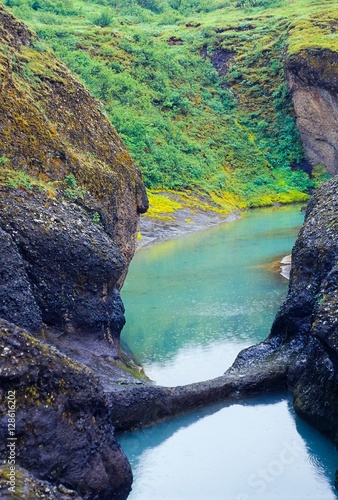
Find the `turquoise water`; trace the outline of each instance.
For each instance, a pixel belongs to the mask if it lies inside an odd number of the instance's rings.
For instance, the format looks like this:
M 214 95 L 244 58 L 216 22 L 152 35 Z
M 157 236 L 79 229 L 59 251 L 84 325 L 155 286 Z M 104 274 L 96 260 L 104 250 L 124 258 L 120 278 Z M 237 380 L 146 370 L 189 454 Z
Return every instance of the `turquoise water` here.
M 287 292 L 287 281 L 272 269 L 271 264 L 290 252 L 303 218 L 298 207 L 285 207 L 278 209 L 265 209 L 247 213 L 239 220 L 140 250 L 133 261 L 122 294 L 127 313 L 127 324 L 123 332 L 122 339 L 144 367 L 147 374 L 160 385 L 180 385 L 221 375 L 232 363 L 240 350 L 265 338 L 278 308 Z M 135 482 L 130 500 L 191 500 L 308 499 L 315 500 L 336 498 L 332 483 L 338 455 L 332 444 L 294 415 L 290 399 L 284 395 L 266 397 L 227 406 L 218 405 L 133 433 L 121 436 L 120 441 L 132 465 Z

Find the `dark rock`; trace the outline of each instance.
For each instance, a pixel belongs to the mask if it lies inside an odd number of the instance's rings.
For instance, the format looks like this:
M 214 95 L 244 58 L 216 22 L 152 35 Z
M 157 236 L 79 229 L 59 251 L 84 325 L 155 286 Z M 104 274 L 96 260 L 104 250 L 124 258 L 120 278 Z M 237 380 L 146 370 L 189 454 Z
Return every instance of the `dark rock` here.
M 286 376 L 287 364 L 278 358 L 268 366 L 264 363 L 253 366 L 241 371 L 233 371 L 215 379 L 178 387 L 164 387 L 147 384 L 139 385 L 131 384 L 114 388 L 106 389 L 112 415 L 112 421 L 116 430 L 124 431 L 145 426 L 164 419 L 188 412 L 200 407 L 219 401 L 237 401 L 244 398 L 259 394 L 286 389 Z
M 234 51 L 223 49 L 218 49 L 214 51 L 210 54 L 208 53 L 207 46 L 204 46 L 201 51 L 202 57 L 209 57 L 213 66 L 221 77 L 226 75 L 228 71 L 230 63 L 232 59 L 237 53 Z
M 8 480 L 8 471 L 6 466 L 0 466 L 0 494 L 1 498 L 10 500 L 14 498 L 24 500 L 35 500 L 40 498 L 46 500 L 81 500 L 81 497 L 75 491 L 68 488 L 61 484 L 57 486 L 52 485 L 46 481 L 40 480 L 36 478 L 26 470 L 17 465 L 15 467 L 15 490 L 9 490 L 11 487 Z
M 8 452 L 6 446 L 8 435 L 7 419 L 9 390 L 15 397 L 16 429 L 15 427 L 17 464 L 26 469 L 36 478 L 63 485 L 76 491 L 83 499 L 125 499 L 129 493 L 132 479 L 130 467 L 126 458 L 113 436 L 110 413 L 99 380 L 86 368 L 63 355 L 56 350 L 30 336 L 26 332 L 2 320 L 0 320 L 0 340 L 3 347 L 1 354 L 0 383 L 0 438 L 1 456 L 5 457 Z
M 183 40 L 180 38 L 176 36 L 172 36 L 168 39 L 167 43 L 171 46 L 176 45 L 181 45 L 183 44 Z
M 11 274 L 4 285 L 7 290 L 15 285 L 27 290 L 35 307 L 35 316 L 41 313 L 43 322 L 46 326 L 55 328 L 69 335 L 78 337 L 89 335 L 111 344 L 113 357 L 117 355 L 120 332 L 124 324 L 123 307 L 116 285 L 125 267 L 125 263 L 119 248 L 111 237 L 104 232 L 101 226 L 93 222 L 86 212 L 78 206 L 64 202 L 60 204 L 43 196 L 7 192 L 5 196 L 0 197 L 0 225 L 7 233 L 2 233 L 15 244 L 21 255 L 16 255 L 25 271 L 24 279 L 20 280 L 20 276 Z M 5 318 L 22 326 L 27 326 L 9 313 Z M 7 261 L 4 261 L 3 273 L 8 273 Z M 32 318 L 34 318 L 34 310 L 32 306 Z M 24 314 L 25 308 L 20 314 Z
M 32 333 L 36 333 L 40 331 L 42 326 L 41 313 L 36 303 L 26 272 L 24 263 L 11 236 L 0 229 L 0 317 L 1 317 L 25 328 Z
M 289 378 L 292 379 L 292 387 L 295 397 L 295 409 L 306 419 L 327 435 L 338 445 L 338 278 L 338 209 L 338 179 L 335 178 L 321 187 L 313 197 L 307 209 L 305 223 L 298 238 L 292 254 L 292 268 L 289 295 L 279 315 L 279 326 L 271 333 L 276 336 L 288 325 L 292 325 L 294 337 L 303 339 L 306 355 L 301 371 L 297 363 L 291 365 Z M 294 314 L 294 310 L 301 311 L 305 312 L 305 321 L 300 325 L 299 314 Z

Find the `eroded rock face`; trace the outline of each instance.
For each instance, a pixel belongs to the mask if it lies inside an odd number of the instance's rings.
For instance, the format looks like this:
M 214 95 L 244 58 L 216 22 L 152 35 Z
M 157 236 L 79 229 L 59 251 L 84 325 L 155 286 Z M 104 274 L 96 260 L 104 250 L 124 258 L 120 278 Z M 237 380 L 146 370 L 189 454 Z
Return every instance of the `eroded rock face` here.
M 9 274 L 11 267 L 21 265 L 22 274 L 12 274 L 3 285 L 3 298 L 2 302 L 3 318 L 23 326 L 36 333 L 42 321 L 48 328 L 56 328 L 59 332 L 85 341 L 85 337 L 92 337 L 98 346 L 102 344 L 111 347 L 111 356 L 118 356 L 119 338 L 124 322 L 124 311 L 116 285 L 126 266 L 125 260 L 118 245 L 103 229 L 102 224 L 94 223 L 88 213 L 80 207 L 66 202 L 62 203 L 40 196 L 18 191 L 7 191 L 0 199 L 0 224 L 4 238 L 11 242 L 7 255 L 2 254 L 3 264 L 3 273 Z M 14 302 L 12 308 L 7 307 L 9 290 L 16 287 L 25 293 L 17 293 L 22 303 Z
M 308 49 L 294 55 L 288 59 L 286 66 L 286 75 L 289 87 L 291 91 L 298 127 L 305 151 L 312 165 L 321 164 L 325 165 L 330 173 L 338 174 L 338 53 L 322 49 Z
M 135 249 L 139 215 L 147 209 L 148 202 L 140 174 L 117 133 L 100 111 L 100 105 L 53 55 L 37 46 L 37 38 L 0 5 L 0 357 L 0 414 L 1 457 L 5 458 L 7 437 L 6 398 L 9 391 L 15 391 L 17 406 L 17 462 L 18 466 L 16 498 L 32 498 L 45 488 L 45 498 L 124 499 L 128 495 L 132 479 L 129 464 L 114 439 L 111 414 L 101 381 L 86 367 L 73 360 L 78 359 L 89 364 L 95 371 L 99 360 L 107 381 L 123 370 L 117 361 L 120 355 L 119 338 L 124 322 L 124 310 L 119 292 Z M 8 494 L 7 471 L 0 473 L 1 498 Z M 64 354 L 59 353 L 52 345 L 58 345 Z M 65 354 L 73 355 L 72 361 Z
M 292 254 L 293 260 L 289 293 L 272 329 L 272 335 L 284 335 L 302 339 L 305 349 L 295 363 L 290 367 L 289 382 L 293 391 L 295 408 L 298 413 L 329 437 L 338 445 L 338 195 L 338 178 L 334 179 L 322 186 L 313 197 L 307 208 L 305 223 L 298 238 Z
M 15 435 L 17 439 L 16 444 L 16 461 L 21 467 L 30 471 L 35 478 L 49 481 L 57 485 L 61 484 L 75 491 L 81 498 L 92 499 L 125 499 L 129 493 L 132 479 L 129 463 L 113 436 L 110 413 L 99 381 L 90 370 L 66 357 L 56 350 L 30 336 L 24 331 L 0 319 L 0 346 L 7 346 L 1 349 L 0 383 L 0 448 L 2 457 L 7 458 L 8 451 L 7 447 L 8 429 L 6 416 L 8 412 L 8 396 L 15 394 L 16 420 Z M 18 471 L 18 482 L 16 486 L 16 498 L 28 498 L 19 488 L 20 471 Z M 9 486 L 2 480 L 2 488 Z
M 298 413 L 338 445 L 338 179 L 334 178 L 322 186 L 312 198 L 307 208 L 305 221 L 292 252 L 292 265 L 288 295 L 277 315 L 268 338 L 265 342 L 242 351 L 229 372 L 237 373 L 265 363 L 267 368 L 276 360 L 284 360 L 285 366 L 284 375 L 286 383 L 294 395 L 294 406 Z
M 0 275 L 1 279 L 0 284 L 0 317 L 21 325 L 30 331 L 36 333 L 41 332 L 42 324 L 41 312 L 34 297 L 26 272 L 24 262 L 11 236 L 7 233 L 0 229 Z
M 2 241 L 6 241 L 2 257 L 2 281 L 0 310 L 4 318 L 26 328 L 34 334 L 42 333 L 42 322 L 45 330 L 57 329 L 59 333 L 86 338 L 90 334 L 95 341 L 104 338 L 111 346 L 111 355 L 116 358 L 119 348 L 119 334 L 124 323 L 123 308 L 119 292 L 135 249 L 139 214 L 147 209 L 147 200 L 140 173 L 133 163 L 119 136 L 100 110 L 100 105 L 89 93 L 51 53 L 35 49 L 37 39 L 27 28 L 0 6 L 0 225 Z M 71 174 L 81 195 L 67 194 L 65 178 Z M 39 188 L 32 186 L 28 175 L 40 183 Z M 13 266 L 18 269 L 17 275 L 13 271 Z

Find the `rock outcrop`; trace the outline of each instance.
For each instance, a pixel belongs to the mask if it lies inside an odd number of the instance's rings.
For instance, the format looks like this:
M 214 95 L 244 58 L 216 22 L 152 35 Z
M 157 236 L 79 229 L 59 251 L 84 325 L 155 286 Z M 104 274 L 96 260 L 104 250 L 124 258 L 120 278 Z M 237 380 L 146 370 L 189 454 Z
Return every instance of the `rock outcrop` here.
M 294 247 L 292 257 L 293 261 L 289 294 L 273 326 L 271 335 L 304 343 L 304 347 L 301 354 L 290 368 L 288 376 L 289 385 L 294 395 L 294 405 L 297 412 L 326 435 L 338 445 L 338 178 L 334 179 L 322 186 L 312 198 L 307 209 L 305 223 Z
M 12 287 L 18 281 L 23 286 L 28 284 L 25 295 L 20 295 L 23 304 L 13 303 L 11 308 L 8 304 L 8 286 L 3 287 L 3 305 L 2 317 L 26 328 L 36 333 L 41 330 L 41 318 L 47 334 L 52 327 L 60 332 L 85 343 L 87 337 L 91 338 L 98 346 L 105 341 L 107 353 L 118 358 L 119 350 L 119 335 L 124 323 L 123 306 L 118 294 L 116 283 L 127 265 L 117 244 L 109 237 L 100 224 L 95 224 L 81 207 L 58 202 L 39 195 L 33 196 L 24 192 L 14 192 L 10 191 L 0 198 L 0 224 L 14 247 L 7 255 L 2 255 L 5 273 L 13 266 L 13 255 L 19 254 L 24 262 L 23 276 L 11 282 Z M 26 312 L 28 316 L 31 308 L 30 322 L 37 316 L 36 321 L 31 325 L 22 318 L 14 316 L 14 312 L 19 310 L 20 317 Z M 38 324 L 39 312 L 41 317 Z
M 0 451 L 2 457 L 15 461 L 21 466 L 15 473 L 15 494 L 12 498 L 29 498 L 28 491 L 31 482 L 19 481 L 22 475 L 28 474 L 20 468 L 28 469 L 35 478 L 47 480 L 57 484 L 62 488 L 76 490 L 78 498 L 125 499 L 129 492 L 132 478 L 129 463 L 113 437 L 109 411 L 100 382 L 90 370 L 59 353 L 55 348 L 47 346 L 20 329 L 0 319 L 0 343 L 5 346 L 1 354 L 0 381 L 0 413 L 3 421 L 8 413 L 14 414 L 15 426 L 15 441 L 11 440 L 9 432 L 12 428 L 2 424 L 0 428 Z M 8 483 L 0 480 L 3 492 L 9 491 Z M 14 445 L 11 456 L 8 445 Z M 56 491 L 55 498 L 68 498 L 60 496 Z M 1 492 L 1 499 L 6 496 Z
M 247 369 L 265 362 L 267 366 L 280 357 L 287 361 L 284 374 L 287 385 L 294 395 L 294 406 L 297 413 L 327 436 L 338 446 L 338 177 L 325 184 L 315 193 L 307 207 L 305 221 L 292 252 L 292 265 L 288 295 L 273 324 L 270 335 L 265 342 L 247 349 L 240 354 L 230 372 Z
M 325 49 L 308 48 L 289 57 L 286 63 L 286 75 L 289 88 L 291 92 L 297 120 L 297 125 L 305 151 L 312 165 L 321 164 L 325 165 L 330 173 L 334 175 L 338 173 L 338 53 Z
M 132 479 L 129 463 L 114 438 L 111 415 L 101 382 L 88 368 L 73 360 L 79 358 L 95 368 L 101 359 L 107 378 L 123 374 L 119 338 L 124 322 L 124 310 L 119 292 L 135 249 L 139 214 L 147 209 L 147 199 L 141 176 L 116 132 L 100 110 L 100 105 L 55 57 L 43 48 L 33 33 L 0 6 L 0 318 L 0 413 L 1 457 L 6 465 L 8 429 L 8 393 L 16 395 L 16 483 L 15 498 L 31 498 L 44 487 L 50 498 L 127 498 Z M 0 476 L 1 498 L 12 495 L 6 482 L 10 472 L 8 462 Z M 60 354 L 52 344 L 58 345 L 61 338 L 64 349 Z M 72 360 L 64 354 L 74 355 Z
M 40 47 L 38 40 L 24 25 L 0 7 L 0 228 L 5 251 L 1 255 L 4 277 L 0 291 L 2 317 L 37 335 L 44 330 L 56 329 L 63 334 L 84 336 L 89 332 L 97 339 L 103 339 L 112 347 L 111 356 L 118 356 L 119 336 L 124 320 L 119 291 L 134 252 L 139 214 L 147 209 L 147 200 L 140 173 L 136 168 L 118 135 L 99 109 L 99 104 L 53 55 Z

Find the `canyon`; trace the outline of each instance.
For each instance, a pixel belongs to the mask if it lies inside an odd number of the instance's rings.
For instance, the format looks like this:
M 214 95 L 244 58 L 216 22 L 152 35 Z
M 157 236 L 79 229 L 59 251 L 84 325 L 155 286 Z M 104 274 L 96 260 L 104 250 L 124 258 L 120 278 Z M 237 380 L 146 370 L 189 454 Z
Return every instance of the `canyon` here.
M 6 456 L 8 393 L 16 394 L 16 448 L 17 498 L 34 498 L 43 490 L 46 498 L 124 499 L 131 489 L 132 477 L 127 459 L 114 438 L 113 430 L 126 430 L 146 425 L 218 401 L 238 400 L 252 395 L 283 390 L 292 391 L 296 412 L 338 444 L 337 237 L 337 177 L 327 182 L 314 193 L 308 205 L 304 224 L 293 250 L 289 291 L 266 340 L 241 352 L 231 368 L 217 379 L 173 388 L 155 386 L 141 373 L 140 368 L 121 350 L 119 338 L 124 324 L 124 311 L 120 291 L 135 249 L 140 214 L 146 212 L 148 203 L 141 175 L 120 138 L 91 95 L 52 54 L 39 50 L 37 37 L 23 24 L 0 6 L 0 40 L 1 109 L 0 124 L 0 232 L 1 250 L 0 317 L 1 357 L 0 376 L 0 453 Z M 300 133 L 309 162 L 325 164 L 332 174 L 337 174 L 336 134 L 338 61 L 332 51 L 323 50 L 290 57 L 286 64 L 286 79 L 291 90 Z M 10 498 L 7 466 L 0 466 L 1 494 Z

